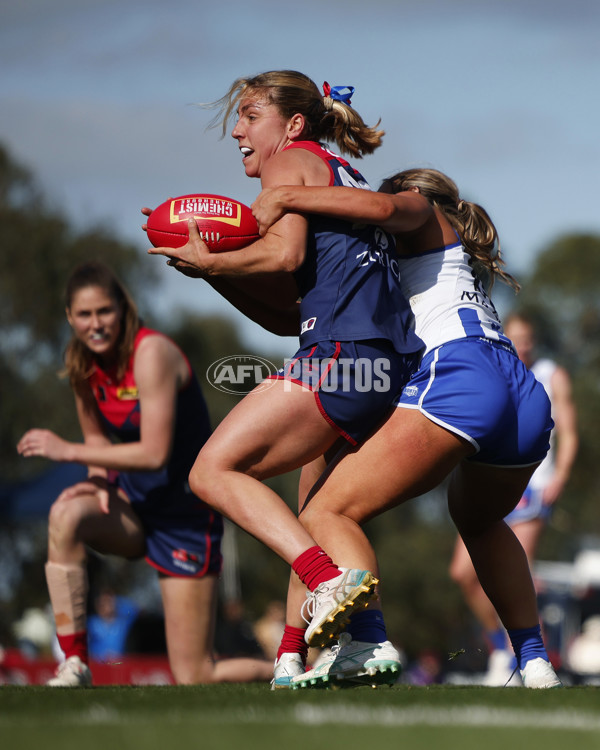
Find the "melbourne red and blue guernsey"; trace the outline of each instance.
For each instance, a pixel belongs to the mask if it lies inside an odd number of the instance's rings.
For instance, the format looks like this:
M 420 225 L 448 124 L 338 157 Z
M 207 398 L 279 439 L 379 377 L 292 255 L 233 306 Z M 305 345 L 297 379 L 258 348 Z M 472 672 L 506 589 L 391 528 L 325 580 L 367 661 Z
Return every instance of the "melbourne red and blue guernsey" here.
M 190 382 L 178 393 L 176 405 L 176 417 L 171 455 L 167 464 L 162 470 L 153 471 L 119 472 L 119 483 L 130 497 L 132 504 L 139 501 L 154 502 L 164 502 L 163 490 L 187 482 L 189 472 L 200 450 L 210 435 L 211 431 L 207 407 L 197 379 L 190 366 Z M 105 371 L 96 364 L 90 379 L 90 384 L 98 406 L 103 426 L 110 438 L 123 442 L 140 441 L 140 404 L 138 390 L 133 371 L 135 352 L 141 341 L 148 336 L 163 334 L 142 326 L 135 337 L 134 349 L 122 379 L 116 380 L 114 373 Z
M 414 331 L 414 317 L 401 290 L 399 268 L 393 237 L 379 228 L 369 225 L 358 225 L 328 217 L 310 215 L 306 259 L 295 275 L 301 298 L 300 308 L 301 320 L 300 345 L 304 346 L 327 340 L 340 342 L 382 339 L 389 340 L 398 353 L 418 352 L 424 346 Z M 317 142 L 299 140 L 286 148 L 304 148 L 319 157 L 327 164 L 331 174 L 330 185 L 348 186 L 370 189 L 363 176 L 346 161 Z
M 188 481 L 189 472 L 199 452 L 211 433 L 208 410 L 197 379 L 186 358 L 190 373 L 189 383 L 178 392 L 176 403 L 176 414 L 172 449 L 167 465 L 162 469 L 155 471 L 124 471 L 119 473 L 116 480 L 119 487 L 125 492 L 142 523 L 146 534 L 146 561 L 163 574 L 174 576 L 197 577 L 219 573 L 222 564 L 221 545 L 223 530 L 223 517 L 191 493 Z M 136 335 L 133 352 L 123 377 L 117 380 L 114 373 L 104 371 L 97 364 L 89 380 L 98 406 L 102 424 L 109 438 L 123 442 L 139 441 L 141 416 L 138 390 L 133 371 L 135 351 L 145 336 L 164 335 L 143 326 Z

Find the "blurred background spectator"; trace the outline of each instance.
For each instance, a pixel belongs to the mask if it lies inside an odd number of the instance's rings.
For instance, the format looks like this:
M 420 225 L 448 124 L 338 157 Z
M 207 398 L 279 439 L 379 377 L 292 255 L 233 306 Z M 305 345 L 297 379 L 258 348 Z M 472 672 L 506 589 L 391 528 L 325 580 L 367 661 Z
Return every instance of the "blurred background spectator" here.
M 130 631 L 139 614 L 139 610 L 132 600 L 118 595 L 111 588 L 102 588 L 94 599 L 94 610 L 88 619 L 88 651 L 91 659 L 101 661 L 109 661 L 124 655 L 127 651 L 127 642 Z

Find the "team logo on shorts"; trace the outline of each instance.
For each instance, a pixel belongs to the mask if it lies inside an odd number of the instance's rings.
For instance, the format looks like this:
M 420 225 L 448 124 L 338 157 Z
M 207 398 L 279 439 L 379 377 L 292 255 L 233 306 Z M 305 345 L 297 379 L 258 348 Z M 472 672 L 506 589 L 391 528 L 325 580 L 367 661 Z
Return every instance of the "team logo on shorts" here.
M 414 385 L 410 386 L 411 385 L 404 387 L 404 393 L 407 397 L 412 398 L 414 398 L 418 396 L 419 390 L 417 386 Z
M 172 551 L 173 564 L 189 573 L 196 573 L 201 564 L 201 560 L 197 555 L 180 548 Z

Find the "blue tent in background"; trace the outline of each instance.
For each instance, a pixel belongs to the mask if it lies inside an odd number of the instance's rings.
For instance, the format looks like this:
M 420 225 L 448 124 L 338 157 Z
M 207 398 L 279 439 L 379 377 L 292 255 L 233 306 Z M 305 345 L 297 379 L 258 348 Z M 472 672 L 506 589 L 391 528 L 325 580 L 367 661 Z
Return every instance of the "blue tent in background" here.
M 84 480 L 87 476 L 87 467 L 74 463 L 55 464 L 47 471 L 30 480 L 18 483 L 6 484 L 0 484 L 0 518 L 13 521 L 47 517 L 50 507 L 62 490 L 76 482 Z

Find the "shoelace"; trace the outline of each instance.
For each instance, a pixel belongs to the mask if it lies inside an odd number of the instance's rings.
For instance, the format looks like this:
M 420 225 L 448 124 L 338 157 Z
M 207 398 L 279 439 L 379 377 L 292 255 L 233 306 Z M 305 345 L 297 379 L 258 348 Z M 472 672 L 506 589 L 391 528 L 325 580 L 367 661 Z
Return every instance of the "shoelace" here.
M 308 591 L 306 595 L 306 599 L 301 608 L 301 615 L 303 620 L 309 625 L 314 615 L 317 596 L 322 593 L 327 589 L 327 584 L 332 581 L 326 581 L 319 584 L 312 592 Z M 342 576 L 342 581 L 338 584 L 335 590 L 336 593 L 347 584 L 347 570 L 341 569 L 346 575 Z
M 325 591 L 329 582 L 328 580 L 319 584 L 312 592 L 308 591 L 306 595 L 306 599 L 301 608 L 301 615 L 303 620 L 309 625 L 314 615 L 317 596 Z
M 327 659 L 323 666 L 327 666 L 327 672 L 331 666 L 337 659 L 340 654 L 340 652 L 352 642 L 352 636 L 348 633 L 341 633 L 339 636 L 338 641 L 330 647 L 331 658 Z
M 300 613 L 303 620 L 309 625 L 314 614 L 315 604 L 317 593 L 319 589 L 318 585 L 314 592 L 308 591 L 306 595 L 306 599 L 302 605 Z
M 507 687 L 517 672 L 518 670 L 518 664 L 513 670 L 510 676 L 506 682 L 503 686 L 503 687 Z
M 331 647 L 332 655 L 333 653 L 336 659 L 341 650 L 347 646 L 352 642 L 352 637 L 349 633 L 343 632 L 339 634 L 338 642 Z

